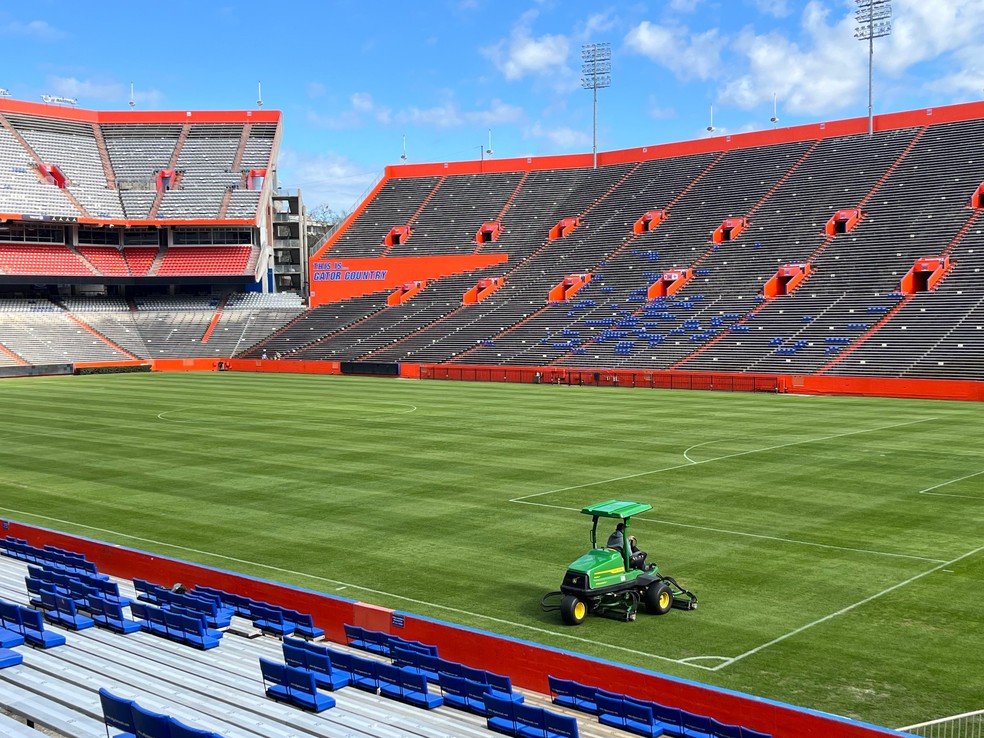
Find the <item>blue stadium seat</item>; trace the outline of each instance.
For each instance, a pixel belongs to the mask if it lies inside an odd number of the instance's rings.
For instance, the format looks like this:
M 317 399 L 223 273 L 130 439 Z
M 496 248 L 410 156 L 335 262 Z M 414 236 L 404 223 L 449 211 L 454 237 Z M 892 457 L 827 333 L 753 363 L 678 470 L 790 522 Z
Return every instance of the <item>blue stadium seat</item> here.
M 169 716 L 151 711 L 142 707 L 137 702 L 131 702 L 131 709 L 135 731 L 138 738 L 170 738 Z
M 266 696 L 274 700 L 288 702 L 290 694 L 287 679 L 287 666 L 266 659 L 260 658 L 259 663 Z
M 291 667 L 285 667 L 290 703 L 303 709 L 319 713 L 336 705 L 335 701 L 331 696 L 320 694 L 317 690 L 317 685 L 313 674 L 307 671 Z
M 23 655 L 20 653 L 9 648 L 0 647 L 0 669 L 18 665 L 23 662 Z
M 114 695 L 104 688 L 100 688 L 99 693 L 103 714 L 104 725 L 123 732 L 115 734 L 114 738 L 135 738 L 136 727 L 134 723 L 132 711 L 132 701 Z

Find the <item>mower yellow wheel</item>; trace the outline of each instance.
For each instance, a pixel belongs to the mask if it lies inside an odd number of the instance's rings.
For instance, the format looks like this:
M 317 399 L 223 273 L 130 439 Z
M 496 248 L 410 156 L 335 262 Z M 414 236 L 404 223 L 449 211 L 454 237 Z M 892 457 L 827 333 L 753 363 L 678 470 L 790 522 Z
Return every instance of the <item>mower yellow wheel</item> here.
M 671 609 L 673 601 L 673 596 L 669 586 L 665 582 L 657 581 L 649 585 L 644 594 L 644 599 L 647 611 L 652 614 L 659 615 L 665 614 Z
M 588 614 L 588 608 L 586 603 L 578 597 L 568 595 L 562 598 L 560 607 L 562 618 L 565 623 L 569 625 L 577 625 L 582 623 Z

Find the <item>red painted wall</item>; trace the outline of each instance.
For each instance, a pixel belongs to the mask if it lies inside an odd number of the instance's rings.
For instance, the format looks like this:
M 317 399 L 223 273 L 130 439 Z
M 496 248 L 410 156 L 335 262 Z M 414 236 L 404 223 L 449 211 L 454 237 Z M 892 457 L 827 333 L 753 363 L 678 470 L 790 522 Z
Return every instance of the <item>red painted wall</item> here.
M 311 289 L 310 302 L 312 307 L 381 291 L 392 290 L 409 282 L 430 280 L 504 263 L 509 259 L 507 254 L 482 254 L 438 256 L 320 259 L 310 260 Z M 362 273 L 366 274 L 365 278 L 351 279 L 347 278 Z
M 211 586 L 310 614 L 332 642 L 345 642 L 343 624 L 354 624 L 439 646 L 442 657 L 511 676 L 514 685 L 546 693 L 548 674 L 677 707 L 716 718 L 724 723 L 739 724 L 772 734 L 776 738 L 830 737 L 847 738 L 873 738 L 897 734 L 888 730 L 700 684 L 570 653 L 404 613 L 404 627 L 393 626 L 390 609 L 313 592 L 117 546 L 5 520 L 2 533 L 27 540 L 33 546 L 53 545 L 83 554 L 104 572 L 123 579 L 136 577 L 167 586 L 177 583 Z
M 667 389 L 782 392 L 795 394 L 893 397 L 897 398 L 984 401 L 984 382 L 963 380 L 781 375 L 738 373 L 709 373 L 672 371 L 618 370 L 591 368 L 535 367 L 506 367 L 491 365 L 428 365 L 400 363 L 400 376 L 406 378 L 498 382 L 533 383 L 539 371 L 541 383 L 553 383 Z M 243 359 L 222 359 L 231 370 L 240 371 L 329 374 L 340 374 L 340 362 L 314 361 L 286 361 Z M 217 369 L 219 359 L 170 359 L 162 360 L 76 363 L 76 367 L 152 364 L 154 371 L 209 371 Z

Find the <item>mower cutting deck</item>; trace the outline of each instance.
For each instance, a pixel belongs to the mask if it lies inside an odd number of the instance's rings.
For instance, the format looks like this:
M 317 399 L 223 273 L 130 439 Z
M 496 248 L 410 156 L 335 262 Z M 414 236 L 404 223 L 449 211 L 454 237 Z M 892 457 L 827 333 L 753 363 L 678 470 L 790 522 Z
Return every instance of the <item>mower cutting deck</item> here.
M 629 533 L 630 518 L 652 509 L 649 504 L 614 500 L 610 500 L 583 508 L 581 512 L 592 516 L 591 542 L 593 548 L 570 564 L 566 573 L 560 590 L 546 594 L 541 600 L 541 607 L 546 611 L 560 610 L 563 621 L 570 625 L 580 624 L 589 613 L 628 621 L 635 620 L 641 601 L 649 613 L 661 615 L 673 608 L 691 610 L 697 608 L 697 596 L 683 588 L 671 577 L 660 574 L 658 567 L 651 563 L 646 569 L 633 567 L 632 549 Z M 616 518 L 624 523 L 623 548 L 618 550 L 599 545 L 596 537 L 599 518 Z

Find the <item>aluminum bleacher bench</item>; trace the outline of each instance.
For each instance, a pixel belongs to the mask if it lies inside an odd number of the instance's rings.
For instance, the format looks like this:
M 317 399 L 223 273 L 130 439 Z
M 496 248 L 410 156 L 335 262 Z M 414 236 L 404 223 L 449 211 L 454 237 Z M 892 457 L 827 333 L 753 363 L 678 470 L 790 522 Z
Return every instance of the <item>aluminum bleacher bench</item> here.
M 46 729 L 60 735 L 69 735 L 78 738 L 106 738 L 106 729 L 102 722 L 65 705 L 54 697 L 34 692 L 15 676 L 2 682 L 5 710 L 37 727 Z M 39 737 L 38 731 L 31 728 L 29 733 L 6 732 L 6 722 L 0 721 L 1 735 Z M 25 726 L 18 724 L 22 730 Z

